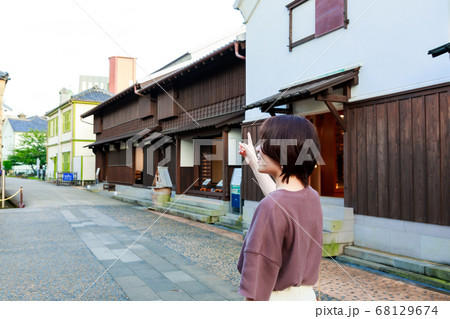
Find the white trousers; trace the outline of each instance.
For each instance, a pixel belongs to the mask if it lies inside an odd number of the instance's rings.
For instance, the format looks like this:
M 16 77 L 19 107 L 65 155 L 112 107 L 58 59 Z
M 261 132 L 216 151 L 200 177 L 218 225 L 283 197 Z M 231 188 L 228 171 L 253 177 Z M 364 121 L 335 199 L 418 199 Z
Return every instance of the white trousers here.
M 298 287 L 288 287 L 287 289 L 280 291 L 272 291 L 269 301 L 316 301 L 316 296 L 312 286 L 302 286 Z

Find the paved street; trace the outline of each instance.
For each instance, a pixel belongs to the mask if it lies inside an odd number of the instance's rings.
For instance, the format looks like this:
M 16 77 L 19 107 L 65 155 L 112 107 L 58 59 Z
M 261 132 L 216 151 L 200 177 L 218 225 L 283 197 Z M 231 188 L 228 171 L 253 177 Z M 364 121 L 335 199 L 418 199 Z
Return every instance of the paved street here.
M 242 242 L 242 236 L 219 228 L 149 211 L 143 207 L 132 206 L 79 188 L 65 187 L 39 181 L 7 178 L 7 187 L 11 194 L 23 185 L 26 209 L 6 209 L 0 212 L 0 300 L 243 300 L 236 292 L 239 280 L 236 264 Z M 320 286 L 322 300 L 450 300 L 449 295 L 423 288 L 407 282 L 343 265 L 339 265 L 328 259 L 323 259 Z M 359 288 L 355 281 L 364 288 Z
M 145 236 L 140 237 L 139 233 L 108 216 L 105 212 L 113 212 L 125 215 L 141 209 L 73 187 L 59 187 L 45 182 L 8 178 L 7 185 L 11 192 L 23 185 L 26 208 L 2 210 L 0 214 L 0 300 L 242 300 L 233 285 L 203 269 L 190 260 L 168 248 L 158 241 Z

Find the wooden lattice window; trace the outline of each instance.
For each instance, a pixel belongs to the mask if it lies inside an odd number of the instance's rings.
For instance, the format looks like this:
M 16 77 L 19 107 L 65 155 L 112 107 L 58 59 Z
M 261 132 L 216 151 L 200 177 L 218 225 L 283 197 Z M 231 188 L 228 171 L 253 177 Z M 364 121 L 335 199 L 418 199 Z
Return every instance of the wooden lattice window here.
M 71 131 L 71 114 L 72 114 L 71 110 L 69 110 L 63 113 L 63 133 L 65 133 Z
M 62 152 L 63 158 L 62 168 L 63 172 L 70 172 L 70 152 L 64 152 L 63 154 Z

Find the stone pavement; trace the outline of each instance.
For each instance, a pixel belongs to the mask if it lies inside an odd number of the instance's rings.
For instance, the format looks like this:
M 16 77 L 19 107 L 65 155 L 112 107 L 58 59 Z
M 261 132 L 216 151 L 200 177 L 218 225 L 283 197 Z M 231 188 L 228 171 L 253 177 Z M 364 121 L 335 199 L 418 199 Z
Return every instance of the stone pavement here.
M 59 187 L 49 183 L 8 178 L 7 184 L 10 189 L 24 186 L 25 209 L 8 209 L 0 212 L 0 276 L 0 300 L 212 300 L 242 300 L 235 287 L 217 276 L 203 269 L 190 260 L 168 248 L 158 241 L 145 237 L 103 213 L 102 211 L 118 211 L 124 215 L 134 207 L 72 187 Z
M 52 184 L 40 182 L 8 179 L 8 185 L 12 188 L 24 185 L 26 208 L 0 211 L 0 300 L 99 300 L 243 300 L 236 292 L 239 281 L 236 265 L 242 243 L 242 236 L 216 227 L 150 211 L 144 208 L 130 205 L 80 189 L 69 187 L 57 187 Z M 450 300 L 448 293 L 439 292 L 389 276 L 382 275 L 346 265 L 338 265 L 329 259 L 323 259 L 320 286 L 322 300 Z M 124 251 L 135 242 L 129 250 Z

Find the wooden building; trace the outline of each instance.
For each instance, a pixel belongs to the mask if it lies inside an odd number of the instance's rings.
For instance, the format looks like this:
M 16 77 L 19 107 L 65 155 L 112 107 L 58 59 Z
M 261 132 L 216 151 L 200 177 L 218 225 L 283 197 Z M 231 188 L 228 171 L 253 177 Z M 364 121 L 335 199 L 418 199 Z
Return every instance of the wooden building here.
M 96 166 L 100 169 L 99 180 L 114 183 L 146 187 L 152 185 L 158 164 L 165 159 L 174 188 L 177 194 L 185 193 L 189 195 L 214 198 L 229 201 L 229 182 L 234 167 L 241 167 L 237 157 L 238 149 L 236 139 L 240 139 L 241 133 L 240 124 L 244 118 L 245 92 L 245 61 L 243 57 L 245 50 L 245 42 L 231 42 L 198 60 L 157 78 L 128 88 L 83 115 L 85 117 L 94 114 L 94 131 L 96 135 L 96 142 L 90 145 L 96 155 Z M 197 145 L 202 155 L 197 161 L 194 157 Z M 201 190 L 205 180 L 211 180 L 205 190 Z M 223 192 L 215 192 L 214 188 L 220 188 Z M 127 166 L 127 151 L 130 161 Z M 203 155 L 218 155 L 211 158 Z
M 447 251 L 450 244 L 450 210 L 448 196 L 450 189 L 450 78 L 447 45 L 441 46 L 449 37 L 448 25 L 450 17 L 448 4 L 443 2 L 431 7 L 422 2 L 412 7 L 402 0 L 382 6 L 367 0 L 356 1 L 346 0 L 287 0 L 283 2 L 236 0 L 235 8 L 240 10 L 247 26 L 246 118 L 243 123 L 243 138 L 249 131 L 257 141 L 260 124 L 265 118 L 282 113 L 301 115 L 310 119 L 317 129 L 322 148 L 321 154 L 326 164 L 317 167 L 311 177 L 311 184 L 320 194 L 325 218 L 331 219 L 353 212 L 352 242 L 358 246 L 450 265 L 450 257 Z M 244 166 L 243 177 L 244 221 L 249 221 L 262 195 L 258 187 L 252 180 L 251 171 Z M 400 16 L 409 16 L 399 24 Z

